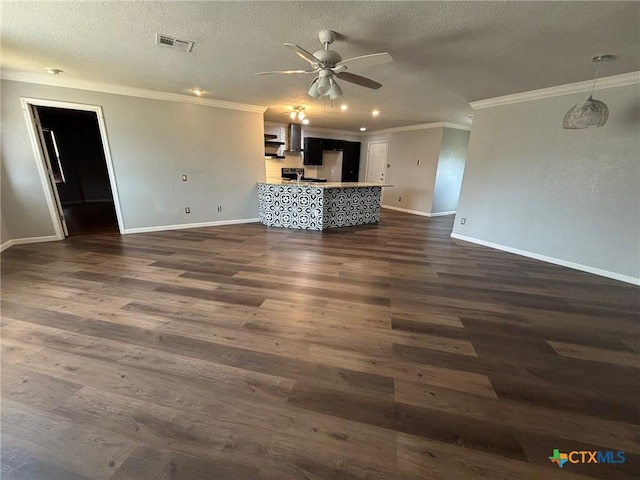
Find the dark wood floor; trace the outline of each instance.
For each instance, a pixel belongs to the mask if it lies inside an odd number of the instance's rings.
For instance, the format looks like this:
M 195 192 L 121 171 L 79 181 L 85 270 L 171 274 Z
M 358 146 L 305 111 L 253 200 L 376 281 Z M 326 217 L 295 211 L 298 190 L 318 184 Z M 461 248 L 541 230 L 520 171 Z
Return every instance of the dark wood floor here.
M 118 233 L 118 225 L 113 202 L 93 202 L 91 203 L 86 203 L 67 205 L 63 207 L 64 218 L 67 225 L 69 236 L 100 234 Z
M 639 288 L 450 239 L 452 217 L 434 219 L 384 212 L 380 225 L 322 232 L 278 230 L 254 224 L 132 235 L 81 236 L 54 243 L 14 246 L 2 254 L 2 479 L 217 479 L 543 480 L 596 478 L 622 480 L 640 477 L 640 365 Z M 553 450 L 624 450 L 625 464 L 566 464 L 562 470 L 548 459 Z

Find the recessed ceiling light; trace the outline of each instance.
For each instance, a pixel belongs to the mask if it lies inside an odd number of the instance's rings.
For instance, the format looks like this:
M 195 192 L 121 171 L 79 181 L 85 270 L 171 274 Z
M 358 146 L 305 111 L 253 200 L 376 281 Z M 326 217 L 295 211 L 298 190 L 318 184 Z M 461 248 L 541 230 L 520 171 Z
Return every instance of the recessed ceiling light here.
M 374 116 L 374 117 L 379 115 L 380 111 L 376 110 L 373 110 L 372 112 L 372 116 Z
M 309 124 L 309 120 L 310 119 L 306 118 L 302 120 L 302 124 L 307 125 Z
M 346 111 L 348 109 L 348 105 L 344 104 L 343 103 L 340 107 L 340 108 L 342 111 Z
M 367 128 L 365 127 L 360 127 L 360 131 L 363 132 L 367 130 Z
M 199 88 L 195 88 L 191 89 L 191 92 L 197 96 L 201 96 L 204 95 L 205 91 Z
M 61 73 L 64 73 L 64 71 L 60 69 L 49 67 L 45 69 L 49 74 L 53 75 L 57 75 Z

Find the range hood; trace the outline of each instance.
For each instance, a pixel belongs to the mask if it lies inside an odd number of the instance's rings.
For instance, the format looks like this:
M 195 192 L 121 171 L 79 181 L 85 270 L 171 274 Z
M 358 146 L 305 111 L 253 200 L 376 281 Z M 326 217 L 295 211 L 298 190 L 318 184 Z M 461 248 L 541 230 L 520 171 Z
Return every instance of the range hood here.
M 287 146 L 286 150 L 292 152 L 302 152 L 302 139 L 301 124 L 291 123 L 287 127 Z

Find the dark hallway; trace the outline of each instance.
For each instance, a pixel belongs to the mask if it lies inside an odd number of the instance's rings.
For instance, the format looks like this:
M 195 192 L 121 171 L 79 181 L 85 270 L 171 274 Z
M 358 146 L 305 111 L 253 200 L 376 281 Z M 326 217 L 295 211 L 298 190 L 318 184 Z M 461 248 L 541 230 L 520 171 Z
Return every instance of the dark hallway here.
M 118 226 L 113 197 L 96 114 L 92 112 L 46 107 L 36 107 L 43 130 L 45 142 L 55 179 L 57 191 L 61 202 L 69 236 L 104 233 L 118 233 Z

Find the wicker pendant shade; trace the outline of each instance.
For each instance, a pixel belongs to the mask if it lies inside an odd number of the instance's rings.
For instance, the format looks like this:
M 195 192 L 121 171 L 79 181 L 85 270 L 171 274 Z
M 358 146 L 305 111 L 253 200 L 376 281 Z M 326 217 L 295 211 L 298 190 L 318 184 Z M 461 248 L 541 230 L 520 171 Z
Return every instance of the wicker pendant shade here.
M 606 124 L 609 114 L 609 110 L 606 104 L 601 101 L 593 99 L 593 95 L 598 77 L 599 69 L 598 65 L 591 94 L 587 100 L 572 107 L 565 116 L 562 125 L 564 129 L 583 129 L 593 127 L 600 127 Z M 614 57 L 611 55 L 601 55 L 593 58 L 593 62 L 598 64 L 609 61 Z
M 604 126 L 608 118 L 609 112 L 607 105 L 604 102 L 593 99 L 591 95 L 585 102 L 573 106 L 566 114 L 563 121 L 563 128 L 568 129 L 582 129 L 592 127 L 599 127 Z

